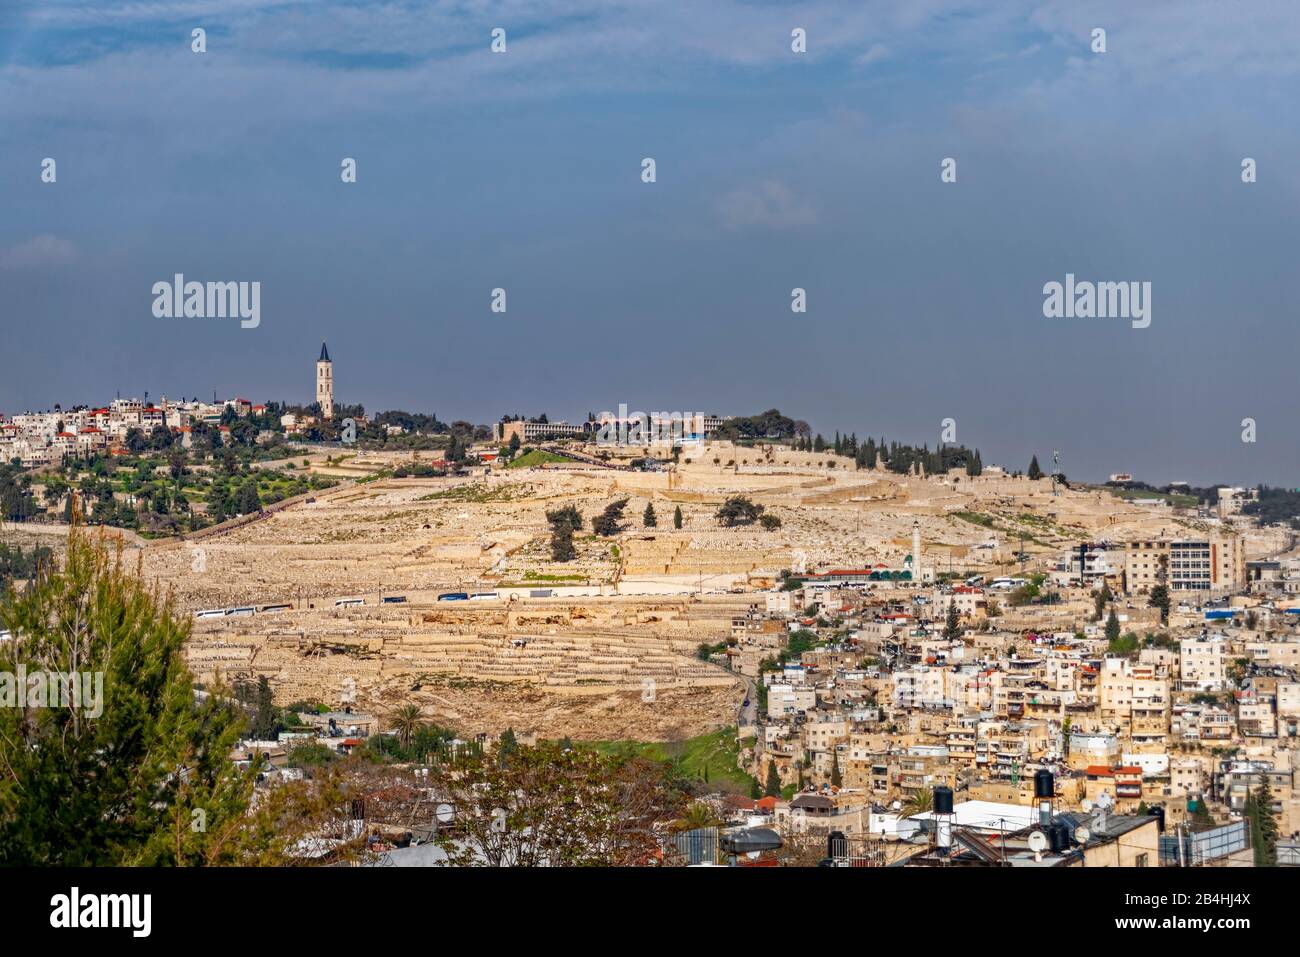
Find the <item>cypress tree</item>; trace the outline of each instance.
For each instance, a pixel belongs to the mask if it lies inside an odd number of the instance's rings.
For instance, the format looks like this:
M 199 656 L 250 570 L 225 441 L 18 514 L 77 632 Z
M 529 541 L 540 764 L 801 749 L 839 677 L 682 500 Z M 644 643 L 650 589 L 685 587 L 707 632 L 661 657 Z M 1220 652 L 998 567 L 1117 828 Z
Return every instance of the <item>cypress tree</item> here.
M 765 796 L 776 797 L 780 797 L 781 793 L 781 784 L 779 775 L 776 768 L 775 762 L 771 761 L 768 765 L 765 792 Z

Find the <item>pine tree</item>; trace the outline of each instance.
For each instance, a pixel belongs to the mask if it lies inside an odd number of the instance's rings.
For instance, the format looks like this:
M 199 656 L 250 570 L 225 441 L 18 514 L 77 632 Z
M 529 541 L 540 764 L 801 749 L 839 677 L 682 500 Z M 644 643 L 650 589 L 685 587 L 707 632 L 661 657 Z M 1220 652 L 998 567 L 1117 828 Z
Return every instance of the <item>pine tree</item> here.
M 643 514 L 643 526 L 649 528 L 657 527 L 657 518 L 653 504 L 653 502 L 648 502 L 645 510 Z
M 683 525 L 683 516 L 680 506 L 676 506 L 674 511 L 673 524 L 675 529 L 681 529 Z
M 1031 459 L 1028 472 L 1028 477 L 1032 480 L 1036 480 L 1042 477 L 1043 474 L 1035 454 Z
M 842 776 L 838 761 L 838 754 L 837 750 L 833 752 L 833 758 L 830 782 L 832 786 L 838 788 L 842 787 Z
M 244 823 L 256 771 L 238 772 L 228 758 L 243 724 L 239 712 L 216 695 L 196 703 L 182 648 L 190 631 L 188 621 L 175 616 L 173 606 L 126 570 L 120 556 L 113 558 L 102 541 L 91 539 L 77 521 L 70 532 L 63 567 L 46 571 L 23 594 L 8 593 L 0 607 L 0 622 L 15 635 L 4 651 L 8 667 L 75 676 L 84 697 L 52 706 L 0 707 L 0 861 L 19 866 L 167 866 L 233 862 L 237 849 L 231 835 Z

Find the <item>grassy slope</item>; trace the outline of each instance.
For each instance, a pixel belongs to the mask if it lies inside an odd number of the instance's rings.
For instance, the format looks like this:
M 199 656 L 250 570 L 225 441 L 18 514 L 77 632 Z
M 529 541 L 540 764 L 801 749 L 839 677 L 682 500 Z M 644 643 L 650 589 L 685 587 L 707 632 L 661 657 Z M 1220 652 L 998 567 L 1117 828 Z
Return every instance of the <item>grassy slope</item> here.
M 684 775 L 691 778 L 701 778 L 707 768 L 709 783 L 721 789 L 749 795 L 752 778 L 737 767 L 738 748 L 735 727 L 727 727 L 713 733 L 673 742 L 642 742 L 625 740 L 615 741 L 579 742 L 607 754 L 621 753 L 638 755 L 660 761 L 677 761 Z
M 505 468 L 512 469 L 531 467 L 549 463 L 561 463 L 570 462 L 565 457 L 541 450 L 534 449 L 517 457 L 508 464 Z

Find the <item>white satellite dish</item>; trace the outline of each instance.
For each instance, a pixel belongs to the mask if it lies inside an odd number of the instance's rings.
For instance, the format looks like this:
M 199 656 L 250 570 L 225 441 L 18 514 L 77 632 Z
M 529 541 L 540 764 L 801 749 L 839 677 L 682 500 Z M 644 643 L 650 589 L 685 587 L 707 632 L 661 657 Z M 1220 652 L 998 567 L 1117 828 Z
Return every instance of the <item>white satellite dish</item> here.
M 1074 833 L 1076 841 L 1080 844 L 1086 844 L 1090 838 L 1091 834 L 1090 829 L 1085 826 L 1080 826 L 1076 828 Z
M 451 823 L 454 818 L 454 810 L 451 805 L 443 803 L 438 806 L 436 812 L 437 820 L 441 823 Z
M 1113 799 L 1108 791 L 1103 791 L 1099 797 L 1097 803 L 1100 809 L 1107 810 L 1113 806 Z
M 1030 849 L 1036 853 L 1041 852 L 1046 849 L 1048 845 L 1048 841 L 1045 835 L 1040 831 L 1036 830 L 1031 832 L 1028 838 L 1028 845 Z

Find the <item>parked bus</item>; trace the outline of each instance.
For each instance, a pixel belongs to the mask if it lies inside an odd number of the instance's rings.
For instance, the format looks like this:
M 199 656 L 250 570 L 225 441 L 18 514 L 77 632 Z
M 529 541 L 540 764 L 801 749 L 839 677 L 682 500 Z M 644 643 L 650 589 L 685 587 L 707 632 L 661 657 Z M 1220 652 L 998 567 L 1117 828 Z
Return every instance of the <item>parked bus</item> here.
M 466 592 L 447 592 L 439 595 L 437 601 L 451 601 L 468 600 L 470 595 Z
M 407 600 L 406 596 L 386 596 L 381 599 L 381 603 L 406 603 Z
M 335 607 L 348 607 L 364 605 L 365 603 L 364 599 L 360 598 L 344 598 L 335 601 Z
M 195 619 L 201 619 L 219 617 L 224 617 L 226 613 L 224 609 L 208 609 L 195 612 Z

